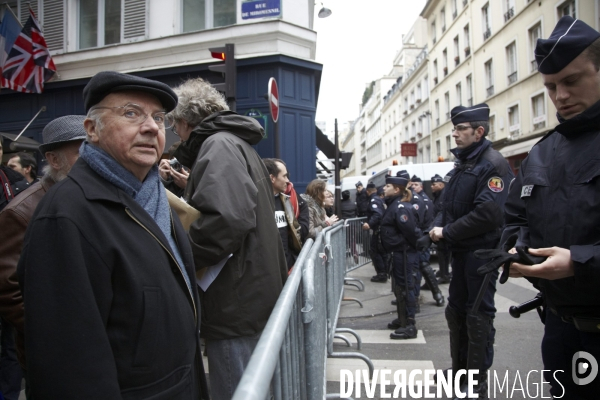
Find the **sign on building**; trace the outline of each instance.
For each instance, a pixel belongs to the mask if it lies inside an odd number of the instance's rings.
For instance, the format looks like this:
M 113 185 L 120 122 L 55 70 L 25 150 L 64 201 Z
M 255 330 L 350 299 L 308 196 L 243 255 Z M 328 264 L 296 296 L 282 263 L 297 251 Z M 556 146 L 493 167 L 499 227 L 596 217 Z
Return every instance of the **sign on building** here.
M 415 143 L 402 143 L 401 146 L 401 156 L 414 157 L 418 156 L 417 155 L 417 144 Z

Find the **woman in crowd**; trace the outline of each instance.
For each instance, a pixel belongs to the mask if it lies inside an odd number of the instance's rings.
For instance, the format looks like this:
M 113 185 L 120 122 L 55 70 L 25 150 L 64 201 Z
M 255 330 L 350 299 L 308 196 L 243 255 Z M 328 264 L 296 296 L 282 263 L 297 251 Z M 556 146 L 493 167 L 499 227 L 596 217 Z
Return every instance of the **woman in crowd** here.
M 397 177 L 387 177 L 384 189 L 387 207 L 382 219 L 380 227 L 380 237 L 385 251 L 392 253 L 394 284 L 394 293 L 396 297 L 398 318 L 388 324 L 388 328 L 396 330 L 389 335 L 393 339 L 407 339 L 416 338 L 417 330 L 415 325 L 416 303 L 412 272 L 419 265 L 419 254 L 416 248 L 416 241 L 422 234 L 417 225 L 417 214 L 411 203 L 412 194 L 410 190 L 406 189 L 408 182 L 407 178 Z
M 330 217 L 327 217 L 324 207 L 326 204 L 326 183 L 318 178 L 309 183 L 306 189 L 306 193 L 300 195 L 308 204 L 310 218 L 309 221 L 309 233 L 308 237 L 314 239 L 321 230 L 335 223 L 339 219 L 335 214 Z

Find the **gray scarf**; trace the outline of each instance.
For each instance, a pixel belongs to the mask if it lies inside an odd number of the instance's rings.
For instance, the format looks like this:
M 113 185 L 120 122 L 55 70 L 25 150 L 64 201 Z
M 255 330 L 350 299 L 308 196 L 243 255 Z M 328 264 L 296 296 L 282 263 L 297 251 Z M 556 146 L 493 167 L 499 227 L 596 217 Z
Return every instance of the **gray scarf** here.
M 164 187 L 160 181 L 156 164 L 151 168 L 144 181 L 142 182 L 99 147 L 84 142 L 79 151 L 81 157 L 95 172 L 115 186 L 122 190 L 134 199 L 150 216 L 156 223 L 167 239 L 172 252 L 181 267 L 186 283 L 191 291 L 191 283 L 177 245 L 171 231 L 171 213 L 170 208 Z

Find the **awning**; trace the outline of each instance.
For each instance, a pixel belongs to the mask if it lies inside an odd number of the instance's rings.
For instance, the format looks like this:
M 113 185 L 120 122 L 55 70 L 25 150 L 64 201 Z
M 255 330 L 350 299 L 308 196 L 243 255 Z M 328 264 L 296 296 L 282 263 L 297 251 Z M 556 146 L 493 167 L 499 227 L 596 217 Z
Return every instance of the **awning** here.
M 1 132 L 0 131 L 0 135 L 8 140 L 4 144 L 4 152 L 6 153 L 17 152 L 23 150 L 36 152 L 41 144 L 35 140 L 28 137 L 22 135 L 17 142 L 14 142 L 15 138 L 19 135 Z
M 505 158 L 521 154 L 528 153 L 531 149 L 542 137 L 535 138 L 518 143 L 512 144 L 498 150 Z

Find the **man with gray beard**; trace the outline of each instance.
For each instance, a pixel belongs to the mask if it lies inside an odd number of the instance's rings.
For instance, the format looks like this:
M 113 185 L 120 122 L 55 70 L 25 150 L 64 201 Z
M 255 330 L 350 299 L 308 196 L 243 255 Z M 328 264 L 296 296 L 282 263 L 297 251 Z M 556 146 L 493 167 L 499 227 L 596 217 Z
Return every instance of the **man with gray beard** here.
M 43 170 L 44 174 L 41 180 L 32 185 L 7 205 L 0 213 L 0 274 L 0 315 L 3 320 L 2 335 L 8 334 L 5 329 L 9 330 L 12 337 L 12 326 L 17 330 L 16 341 L 17 353 L 21 367 L 25 366 L 23 333 L 24 329 L 24 320 L 23 301 L 16 274 L 17 266 L 22 249 L 26 229 L 37 206 L 51 186 L 64 179 L 79 156 L 79 148 L 86 135 L 83 123 L 86 116 L 69 115 L 52 120 L 44 129 L 42 133 L 44 144 L 39 146 L 39 150 L 45 157 L 48 163 Z M 21 374 L 13 373 L 7 380 L 14 382 L 17 398 L 20 391 L 21 383 Z M 13 354 L 7 354 L 16 369 L 20 369 Z M 4 338 L 2 344 L 4 348 L 4 341 L 8 338 Z M 3 391 L 9 389 L 2 386 Z M 3 395 L 8 399 L 6 391 Z

